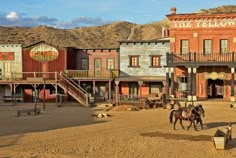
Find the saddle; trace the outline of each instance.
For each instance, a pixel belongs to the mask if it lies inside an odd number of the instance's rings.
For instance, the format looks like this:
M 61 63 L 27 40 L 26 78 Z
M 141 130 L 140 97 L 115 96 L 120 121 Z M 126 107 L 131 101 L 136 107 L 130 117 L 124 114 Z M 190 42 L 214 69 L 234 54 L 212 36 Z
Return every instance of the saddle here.
M 181 114 L 184 119 L 187 120 L 191 115 L 191 111 L 193 110 L 189 109 L 183 109 Z

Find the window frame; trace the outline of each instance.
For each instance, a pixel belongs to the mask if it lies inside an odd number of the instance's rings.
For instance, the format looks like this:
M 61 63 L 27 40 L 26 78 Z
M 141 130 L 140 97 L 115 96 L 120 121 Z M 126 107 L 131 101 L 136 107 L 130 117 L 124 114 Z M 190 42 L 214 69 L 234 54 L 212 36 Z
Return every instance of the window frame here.
M 205 39 L 203 40 L 203 53 L 204 55 L 208 55 L 212 53 L 212 39 Z M 206 45 L 208 45 L 206 44 L 206 41 L 210 41 L 210 48 L 207 48 L 209 45 L 207 46 Z M 210 49 L 210 52 L 208 51 L 208 49 Z M 206 51 L 207 50 L 207 51 Z
M 183 92 L 187 92 L 188 90 L 187 86 L 188 82 L 188 77 L 186 76 L 184 76 L 180 75 L 182 76 L 177 76 L 177 80 L 178 88 L 177 86 L 178 91 Z M 179 88 L 183 85 L 185 85 L 186 89 L 185 87 L 185 90 Z
M 107 58 L 106 61 L 106 68 L 107 70 L 111 70 L 115 69 L 115 59 L 113 58 Z M 114 68 L 109 68 L 108 65 L 108 61 L 110 60 L 114 60 L 112 62 L 112 67 Z
M 180 53 L 181 55 L 185 55 L 189 53 L 189 40 L 187 39 L 181 39 L 180 42 Z M 184 48 L 183 43 L 185 40 L 187 42 L 187 46 L 185 46 Z M 185 47 L 186 47 L 186 48 L 185 49 Z M 186 52 L 185 53 L 185 51 L 186 51 Z M 183 54 L 183 52 L 184 52 L 184 53 Z
M 130 55 L 128 56 L 129 58 L 129 66 L 127 67 L 136 68 L 140 68 L 139 63 L 139 59 L 140 55 Z M 137 58 L 137 65 L 132 65 L 132 58 Z
M 163 55 L 149 55 L 150 59 L 150 66 L 148 67 L 153 68 L 160 68 L 161 66 L 161 56 Z M 153 60 L 154 58 L 158 58 L 158 65 L 153 65 Z
M 219 50 L 220 54 L 227 54 L 228 53 L 229 45 L 228 39 L 220 39 L 219 42 Z M 226 50 L 224 51 L 221 50 L 224 49 L 225 49 L 225 48 L 222 48 L 222 44 L 223 46 L 222 41 L 226 41 L 226 45 Z
M 80 58 L 81 63 L 80 68 L 82 70 L 90 70 L 89 69 L 89 59 L 87 58 Z M 83 60 L 86 60 L 87 61 L 86 68 L 84 69 L 83 66 Z

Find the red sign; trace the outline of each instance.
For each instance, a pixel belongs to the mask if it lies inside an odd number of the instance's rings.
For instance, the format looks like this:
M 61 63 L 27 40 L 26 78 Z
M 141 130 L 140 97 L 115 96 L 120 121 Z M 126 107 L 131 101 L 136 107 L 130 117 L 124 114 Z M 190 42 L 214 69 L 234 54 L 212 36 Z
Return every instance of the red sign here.
M 44 44 L 40 44 L 42 45 L 39 45 L 33 48 L 30 52 L 31 59 L 32 58 L 40 62 L 46 62 L 54 60 L 59 56 L 59 54 L 58 50 L 51 46 Z
M 0 52 L 0 60 L 14 60 L 14 52 Z

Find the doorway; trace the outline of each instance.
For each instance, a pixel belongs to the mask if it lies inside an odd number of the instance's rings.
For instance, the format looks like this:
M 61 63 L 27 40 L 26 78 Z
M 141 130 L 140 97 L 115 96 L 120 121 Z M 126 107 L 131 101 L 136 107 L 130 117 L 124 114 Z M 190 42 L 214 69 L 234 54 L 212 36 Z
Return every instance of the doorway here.
M 208 98 L 223 98 L 224 96 L 224 81 L 219 79 L 214 80 L 210 79 L 208 79 L 207 82 L 208 86 L 207 87 L 208 94 Z

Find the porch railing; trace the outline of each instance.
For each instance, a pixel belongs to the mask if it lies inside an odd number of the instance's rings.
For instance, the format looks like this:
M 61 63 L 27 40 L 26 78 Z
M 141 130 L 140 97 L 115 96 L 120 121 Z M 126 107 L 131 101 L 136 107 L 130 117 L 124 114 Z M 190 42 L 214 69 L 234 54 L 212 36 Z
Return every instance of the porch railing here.
M 117 69 L 112 69 L 114 70 L 109 70 L 105 71 L 101 70 L 97 71 L 99 70 L 94 71 L 88 70 L 65 70 L 65 74 L 69 77 L 74 78 L 114 78 L 119 77 L 119 70 Z
M 236 53 L 232 52 L 233 53 L 211 53 L 207 54 L 199 53 L 189 53 L 185 54 L 175 53 L 167 53 L 167 64 L 178 63 L 211 63 L 209 64 L 216 63 L 232 63 L 236 62 Z
M 0 75 L 0 80 L 56 80 L 57 76 L 57 72 L 5 72 Z

